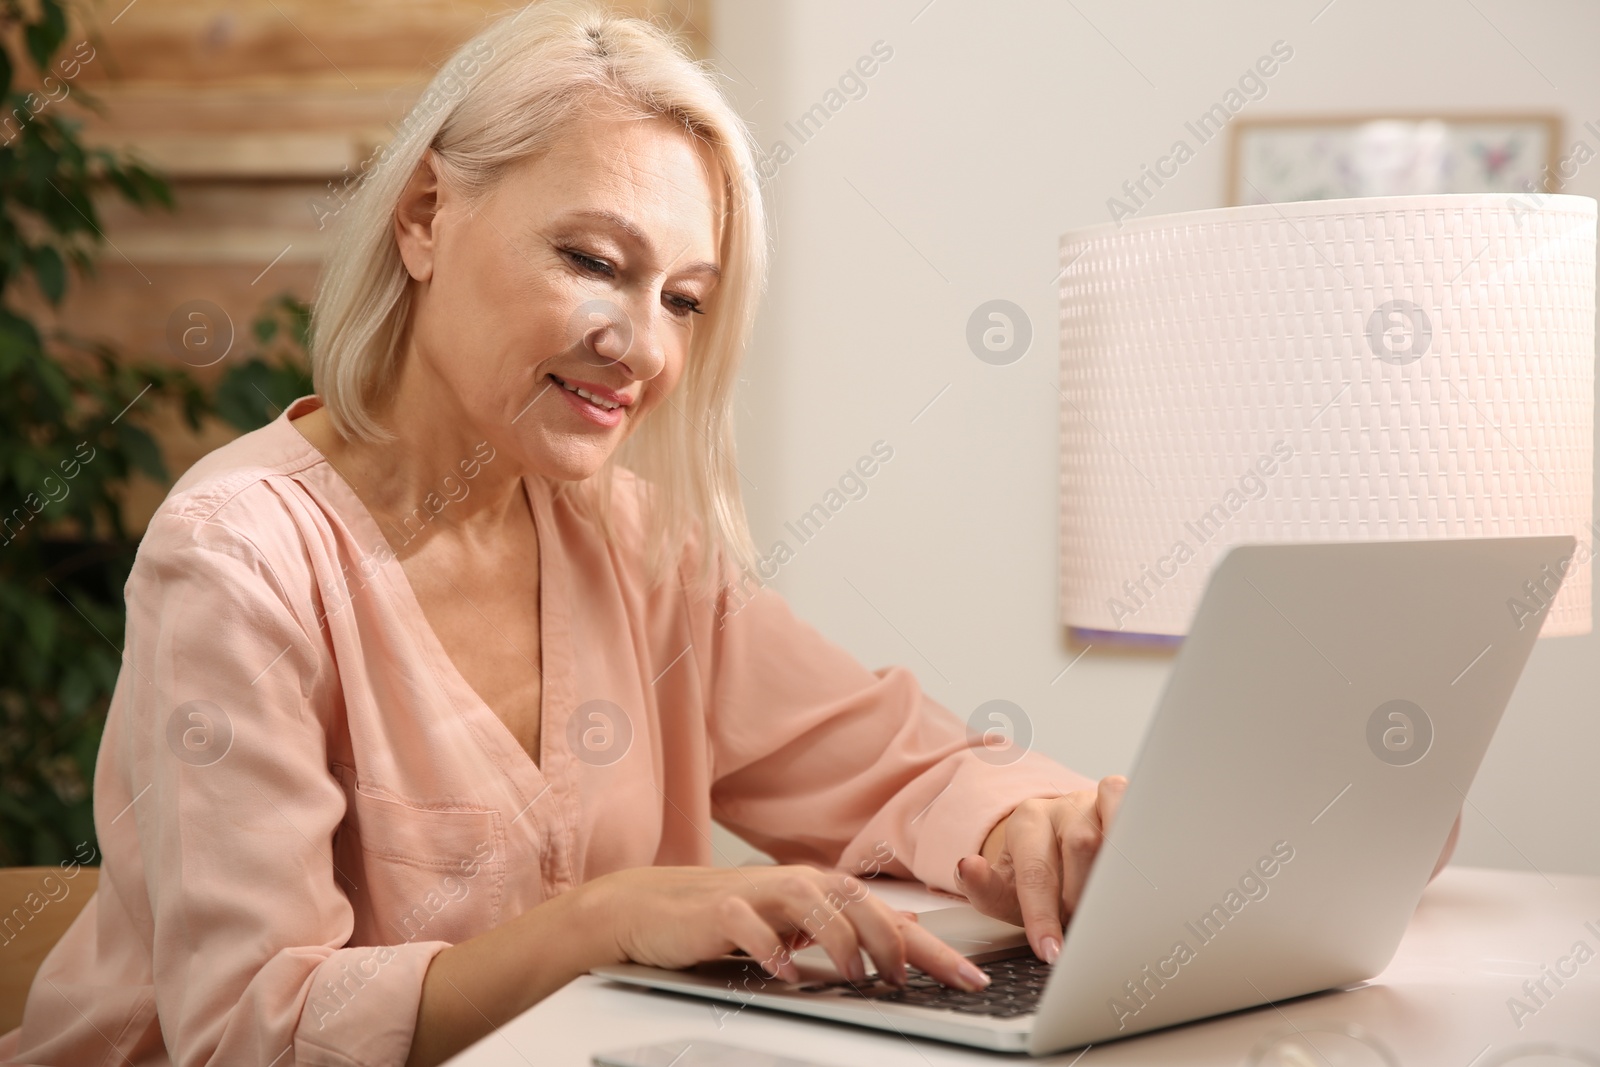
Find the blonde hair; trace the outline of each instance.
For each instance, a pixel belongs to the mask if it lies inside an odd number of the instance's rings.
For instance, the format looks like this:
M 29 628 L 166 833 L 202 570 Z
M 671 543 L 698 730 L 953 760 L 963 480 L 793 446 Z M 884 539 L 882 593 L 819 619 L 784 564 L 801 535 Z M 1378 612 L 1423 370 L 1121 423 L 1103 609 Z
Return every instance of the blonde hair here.
M 587 0 L 541 0 L 500 18 L 463 45 L 439 71 L 385 149 L 364 165 L 358 190 L 339 211 L 337 238 L 323 272 L 310 323 L 314 386 L 341 436 L 375 442 L 393 439 L 373 411 L 396 380 L 401 340 L 409 312 L 408 277 L 393 235 L 393 216 L 402 193 L 427 150 L 433 149 L 443 176 L 468 199 L 485 194 L 510 166 L 548 150 L 569 126 L 606 104 L 643 117 L 666 117 L 712 151 L 723 175 L 719 290 L 694 332 L 682 378 L 670 400 L 642 422 L 594 477 L 558 487 L 592 516 L 609 539 L 616 532 L 611 509 L 616 465 L 637 474 L 652 582 L 664 580 L 695 545 L 695 578 L 716 580 L 718 556 L 743 571 L 756 559 L 739 490 L 732 417 L 737 370 L 765 284 L 767 260 L 765 223 L 750 132 L 721 92 L 712 68 L 690 57 L 669 33 L 641 19 L 619 16 Z

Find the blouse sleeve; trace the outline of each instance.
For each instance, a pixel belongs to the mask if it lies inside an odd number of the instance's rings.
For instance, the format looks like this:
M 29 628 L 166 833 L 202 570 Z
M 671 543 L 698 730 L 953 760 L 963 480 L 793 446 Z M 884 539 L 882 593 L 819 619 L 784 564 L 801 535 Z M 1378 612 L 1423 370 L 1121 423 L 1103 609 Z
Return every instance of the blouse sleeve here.
M 126 662 L 119 688 L 122 747 L 112 758 L 135 799 L 131 807 L 151 910 L 152 968 L 160 1027 L 174 1064 L 401 1065 L 409 1053 L 424 972 L 444 941 L 348 949 L 355 913 L 335 877 L 332 838 L 345 813 L 344 791 L 329 770 L 327 736 L 342 713 L 331 657 L 308 580 L 286 587 L 268 558 L 292 575 L 305 553 L 288 518 L 246 535 L 207 518 L 164 511 L 151 523 L 127 586 L 128 620 Z M 107 836 L 134 829 L 114 822 L 99 829 Z
M 758 587 L 750 596 L 725 586 L 711 621 L 711 725 L 713 769 L 713 814 L 724 826 L 782 862 L 808 862 L 914 878 L 930 886 L 954 890 L 954 866 L 961 857 L 978 851 L 990 830 L 1022 800 L 1094 787 L 1093 781 L 1036 752 L 1024 752 L 1013 763 L 990 762 L 958 717 L 923 693 L 911 671 L 899 666 L 869 670 L 798 617 L 774 590 Z

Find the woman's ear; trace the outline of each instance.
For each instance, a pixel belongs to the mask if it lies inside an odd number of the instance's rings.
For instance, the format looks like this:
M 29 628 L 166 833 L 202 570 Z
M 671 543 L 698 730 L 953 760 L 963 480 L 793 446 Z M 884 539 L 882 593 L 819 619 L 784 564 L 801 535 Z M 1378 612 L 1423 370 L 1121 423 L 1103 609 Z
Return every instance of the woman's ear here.
M 408 273 L 415 281 L 424 282 L 431 279 L 437 240 L 436 226 L 439 216 L 441 188 L 433 150 L 426 150 L 401 195 L 396 207 L 394 223 L 397 246 Z

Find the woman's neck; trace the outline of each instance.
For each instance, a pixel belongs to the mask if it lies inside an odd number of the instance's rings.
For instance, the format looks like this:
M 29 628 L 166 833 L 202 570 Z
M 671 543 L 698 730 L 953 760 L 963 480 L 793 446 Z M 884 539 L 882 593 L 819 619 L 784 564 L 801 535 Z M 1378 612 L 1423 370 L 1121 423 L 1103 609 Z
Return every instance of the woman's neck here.
M 501 454 L 461 411 L 452 411 L 452 399 L 443 388 L 430 387 L 404 372 L 386 407 L 375 417 L 394 437 L 383 444 L 341 437 L 323 405 L 291 422 L 350 485 L 382 527 L 395 526 L 421 511 L 430 516 L 429 527 L 455 529 L 470 536 L 477 531 L 501 528 L 506 521 L 520 519 L 527 511 L 520 470 Z

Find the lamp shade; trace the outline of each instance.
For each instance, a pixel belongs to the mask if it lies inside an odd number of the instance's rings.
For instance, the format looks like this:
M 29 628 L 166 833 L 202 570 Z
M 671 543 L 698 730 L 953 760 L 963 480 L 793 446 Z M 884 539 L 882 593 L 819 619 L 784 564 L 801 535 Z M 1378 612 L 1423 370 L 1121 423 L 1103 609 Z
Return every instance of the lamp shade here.
M 1586 633 L 1590 629 L 1596 201 L 1571 195 L 1443 194 L 1250 205 L 1131 220 L 1068 233 L 1061 238 L 1061 612 L 1065 625 L 1140 634 L 1184 634 L 1216 558 L 1232 543 L 1458 538 L 1572 534 L 1580 545 L 1557 595 L 1531 579 L 1523 611 L 1543 619 L 1543 636 Z

